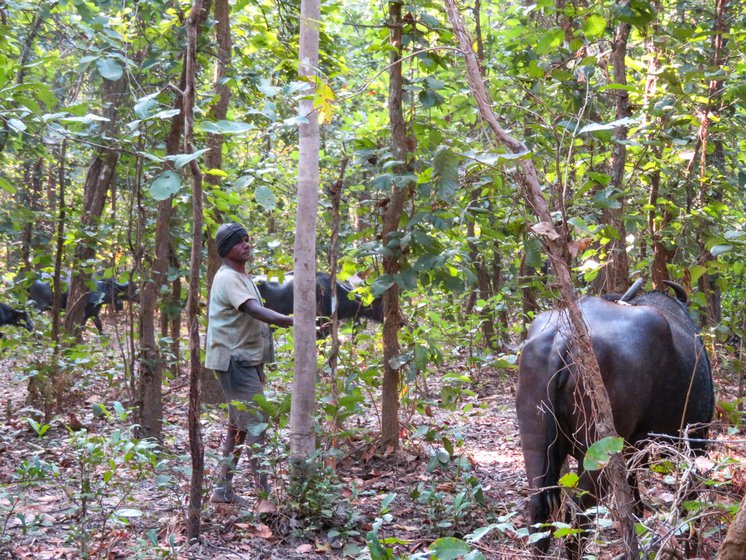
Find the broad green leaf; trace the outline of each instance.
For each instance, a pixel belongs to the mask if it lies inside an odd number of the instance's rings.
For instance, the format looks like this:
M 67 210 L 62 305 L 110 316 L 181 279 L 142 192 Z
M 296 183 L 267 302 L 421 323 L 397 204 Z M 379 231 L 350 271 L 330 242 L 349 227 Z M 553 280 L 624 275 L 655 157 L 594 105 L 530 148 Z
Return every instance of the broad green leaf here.
M 23 121 L 15 118 L 11 118 L 7 120 L 8 126 L 15 131 L 19 133 L 24 132 L 27 128 Z
M 459 390 L 452 387 L 446 385 L 441 388 L 440 397 L 440 403 L 442 408 L 446 410 L 454 410 L 456 406 L 460 394 Z
M 558 484 L 563 487 L 568 488 L 575 488 L 579 481 L 579 476 L 574 472 L 568 472 L 559 479 Z
M 625 117 L 606 124 L 600 123 L 591 123 L 581 128 L 578 132 L 581 133 L 605 130 L 610 130 L 624 126 L 629 126 L 636 123 L 640 120 L 638 119 L 630 117 Z
M 199 128 L 206 132 L 216 134 L 242 134 L 257 128 L 255 125 L 248 123 L 224 120 L 213 122 L 208 121 L 200 123 Z
M 606 28 L 606 20 L 602 16 L 593 14 L 588 17 L 583 24 L 582 29 L 585 35 L 590 39 L 598 37 L 602 35 Z
M 179 154 L 165 157 L 168 160 L 173 161 L 177 169 L 180 169 L 189 163 L 195 160 L 208 151 L 209 151 L 209 148 L 204 148 L 190 154 Z
M 429 548 L 434 552 L 434 558 L 441 560 L 455 560 L 467 554 L 471 551 L 471 546 L 463 540 L 453 537 L 441 537 L 433 542 Z
M 117 61 L 112 58 L 100 58 L 95 61 L 100 74 L 104 78 L 111 81 L 119 80 L 123 74 L 123 68 Z
M 181 183 L 180 176 L 174 172 L 169 170 L 163 172 L 152 184 L 149 190 L 150 194 L 155 200 L 160 201 L 165 200 L 177 193 L 181 187 Z
M 631 0 L 627 5 L 618 3 L 613 6 L 613 10 L 617 18 L 623 22 L 627 23 L 636 27 L 640 28 L 644 27 L 654 19 L 655 15 L 655 9 L 651 3 L 646 0 Z
M 0 176 L 0 188 L 11 194 L 15 194 L 17 193 L 17 189 L 9 182 L 4 178 Z
M 715 245 L 710 249 L 710 253 L 715 257 L 717 257 L 733 249 L 733 245 L 720 244 L 722 245 Z
M 141 119 L 146 119 L 152 114 L 152 110 L 158 107 L 159 103 L 155 100 L 153 94 L 141 99 L 136 102 L 133 109 L 137 117 Z
M 76 122 L 85 124 L 89 124 L 95 122 L 105 122 L 109 120 L 108 118 L 102 116 L 89 113 L 83 116 L 76 116 L 64 117 L 60 119 L 60 122 L 67 123 L 72 123 Z
M 536 53 L 540 55 L 547 54 L 556 49 L 562 44 L 564 37 L 564 31 L 558 28 L 557 28 L 546 31 L 540 38 L 536 48 Z
M 694 265 L 690 267 L 691 284 L 695 284 L 700 277 L 707 272 L 707 267 L 700 265 Z
M 144 514 L 141 510 L 130 508 L 125 508 L 123 509 L 119 509 L 114 512 L 116 516 L 121 517 L 129 518 L 136 517 L 140 517 Z
M 624 440 L 620 437 L 605 437 L 591 445 L 586 452 L 583 463 L 584 469 L 589 471 L 598 470 L 606 466 L 613 455 L 622 451 Z
M 396 282 L 393 276 L 388 274 L 384 274 L 375 279 L 371 287 L 371 291 L 376 298 L 381 295 L 392 286 Z
M 273 191 L 266 185 L 260 185 L 255 189 L 254 194 L 255 199 L 258 204 L 268 211 L 273 210 L 276 206 L 276 199 Z
M 455 153 L 449 147 L 441 147 L 437 151 L 433 159 L 434 182 L 440 199 L 446 202 L 452 202 L 455 194 L 459 188 L 458 159 Z

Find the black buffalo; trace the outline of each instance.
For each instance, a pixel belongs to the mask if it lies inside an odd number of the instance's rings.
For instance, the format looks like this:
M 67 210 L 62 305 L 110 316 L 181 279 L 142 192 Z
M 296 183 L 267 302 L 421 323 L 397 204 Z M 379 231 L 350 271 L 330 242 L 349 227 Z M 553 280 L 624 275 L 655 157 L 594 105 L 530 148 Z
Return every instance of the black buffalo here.
M 714 407 L 714 391 L 708 357 L 697 328 L 686 310 L 684 291 L 677 287 L 677 300 L 657 291 L 634 298 L 629 305 L 622 305 L 597 297 L 584 296 L 579 303 L 589 329 L 593 347 L 611 403 L 616 431 L 630 446 L 656 434 L 679 436 L 681 427 L 694 426 L 688 435 L 700 439 L 706 438 Z M 585 425 L 585 418 L 592 418 L 589 397 L 582 387 L 572 358 L 573 344 L 566 311 L 553 310 L 539 315 L 530 327 L 520 360 L 516 407 L 527 478 L 530 486 L 535 492 L 530 499 L 529 512 L 531 526 L 546 522 L 559 502 L 558 482 L 562 465 L 569 454 L 577 458 L 580 489 L 588 491 L 580 504 L 583 509 L 592 506 L 599 489 L 596 485 L 597 471 L 583 472 L 583 457 L 589 445 L 597 439 L 594 426 Z M 689 443 L 696 452 L 704 451 L 704 442 L 693 440 Z M 538 550 L 545 553 L 550 541 L 546 537 L 538 542 Z M 637 496 L 636 479 L 630 479 Z
M 99 315 L 103 305 L 113 305 L 117 311 L 121 311 L 123 307 L 123 301 L 136 301 L 138 296 L 137 290 L 134 284 L 128 282 L 120 283 L 112 279 L 94 280 L 95 289 L 88 292 L 82 323 L 84 326 L 88 320 L 92 319 L 99 332 L 103 334 L 103 326 Z M 35 307 L 42 312 L 52 308 L 53 294 L 50 283 L 39 280 L 35 280 L 29 289 L 29 299 L 33 300 Z M 68 292 L 64 291 L 61 295 L 61 308 L 67 308 Z
M 5 303 L 0 303 L 0 326 L 7 325 L 20 326 L 30 331 L 34 328 L 26 310 L 17 310 Z
M 379 322 L 383 322 L 383 315 L 382 298 L 377 298 L 369 305 L 365 305 L 359 295 L 353 292 L 354 288 L 351 284 L 337 281 L 337 315 L 340 320 L 355 319 L 363 317 Z M 256 285 L 264 301 L 264 306 L 275 311 L 286 315 L 293 313 L 294 293 L 293 276 L 288 274 L 283 282 L 271 281 L 261 278 L 255 278 Z M 329 318 L 332 314 L 332 304 L 331 281 L 328 273 L 316 273 L 316 296 L 317 316 L 321 318 Z M 321 335 L 328 334 L 322 326 Z

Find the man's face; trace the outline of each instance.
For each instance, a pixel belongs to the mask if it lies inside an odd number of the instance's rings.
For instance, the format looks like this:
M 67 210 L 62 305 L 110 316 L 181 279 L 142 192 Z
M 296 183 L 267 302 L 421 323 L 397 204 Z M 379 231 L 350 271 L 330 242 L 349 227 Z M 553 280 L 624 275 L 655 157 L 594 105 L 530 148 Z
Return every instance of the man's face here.
M 245 236 L 242 240 L 235 244 L 228 253 L 227 257 L 235 261 L 244 263 L 250 261 L 252 257 L 251 245 L 248 236 Z

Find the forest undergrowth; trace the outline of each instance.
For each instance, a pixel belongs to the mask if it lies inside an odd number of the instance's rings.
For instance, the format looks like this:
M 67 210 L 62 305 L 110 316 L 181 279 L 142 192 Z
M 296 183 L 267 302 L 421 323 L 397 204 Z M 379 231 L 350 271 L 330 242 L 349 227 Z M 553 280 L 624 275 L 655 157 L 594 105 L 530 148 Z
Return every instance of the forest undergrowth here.
M 165 436 L 161 446 L 135 439 L 125 384 L 112 366 L 122 355 L 112 340 L 91 339 L 91 359 L 77 370 L 75 402 L 69 402 L 47 423 L 27 405 L 26 364 L 6 352 L 0 360 L 0 402 L 3 406 L 0 439 L 0 558 L 27 559 L 95 558 L 291 559 L 302 558 L 525 558 L 530 552 L 525 513 L 528 494 L 514 409 L 515 372 L 484 367 L 478 372 L 456 350 L 438 369 L 476 379 L 469 389 L 443 404 L 442 379 L 432 373 L 402 409 L 401 448 L 397 451 L 376 447 L 377 417 L 369 402 L 365 413 L 347 417 L 342 430 L 336 430 L 324 419 L 319 433 L 320 463 L 301 488 L 288 489 L 287 435 L 281 411 L 271 423 L 265 463 L 275 487 L 272 501 L 253 500 L 248 508 L 204 503 L 201 543 L 187 544 L 185 527 L 190 465 L 187 429 L 187 373 L 169 382 L 164 401 Z M 716 442 L 705 457 L 695 458 L 655 445 L 652 466 L 638 465 L 646 509 L 639 526 L 641 548 L 648 558 L 674 558 L 685 542 L 692 546 L 696 557 L 713 559 L 746 486 L 743 426 L 733 424 L 723 410 L 711 434 Z M 202 423 L 207 465 L 205 493 L 209 493 L 223 430 L 223 409 L 206 405 Z M 610 558 L 619 552 L 614 524 L 605 508 L 599 508 L 588 551 L 594 558 Z M 282 377 L 271 373 L 267 407 L 282 410 L 289 390 Z M 715 373 L 719 400 L 734 401 L 735 383 L 723 370 Z M 690 483 L 703 489 L 695 502 L 687 502 L 681 515 L 677 507 Z M 253 495 L 245 469 L 238 472 L 235 489 L 245 496 Z M 554 527 L 558 542 L 574 530 L 560 523 Z M 561 546 L 553 546 L 552 557 L 561 557 Z M 322 411 L 327 394 L 318 394 Z M 375 389 L 366 391 L 369 399 L 375 399 Z

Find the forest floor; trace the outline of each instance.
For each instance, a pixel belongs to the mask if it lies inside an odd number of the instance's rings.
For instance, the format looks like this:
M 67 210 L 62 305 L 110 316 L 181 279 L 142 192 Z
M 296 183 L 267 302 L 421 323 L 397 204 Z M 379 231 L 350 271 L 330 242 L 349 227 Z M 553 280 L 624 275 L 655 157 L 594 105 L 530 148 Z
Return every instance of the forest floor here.
M 326 461 L 336 474 L 323 477 L 316 490 L 309 490 L 304 506 L 317 512 L 310 518 L 297 517 L 285 499 L 286 461 L 275 457 L 273 467 L 276 496 L 273 502 L 253 500 L 249 508 L 203 503 L 200 543 L 187 544 L 186 522 L 191 468 L 187 426 L 188 390 L 186 376 L 171 381 L 164 402 L 165 438 L 157 452 L 132 440 L 125 410 L 115 403 L 128 401 L 122 379 L 80 369 L 75 400 L 47 424 L 30 422 L 26 405 L 28 381 L 19 373 L 29 369 L 22 359 L 0 357 L 0 403 L 4 410 L 0 424 L 0 559 L 131 558 L 258 559 L 363 558 L 457 558 L 447 547 L 464 545 L 438 537 L 455 536 L 467 540 L 488 559 L 530 557 L 525 514 L 528 494 L 514 409 L 515 373 L 482 369 L 472 394 L 462 394 L 450 410 L 435 405 L 402 411 L 401 450 L 379 450 L 372 441 L 377 425 L 376 417 L 349 419 L 360 434 L 337 442 L 338 454 Z M 713 559 L 727 528 L 727 508 L 734 509 L 746 489 L 745 430 L 720 422 L 711 433 L 716 440 L 706 457 L 689 461 L 689 473 L 697 473 L 708 486 L 690 517 L 698 518 L 694 557 Z M 653 559 L 655 550 L 681 550 L 683 541 L 694 542 L 687 524 L 676 527 L 676 496 L 681 483 L 673 473 L 650 473 L 642 477 L 643 497 L 647 507 L 643 523 L 650 529 L 640 542 Z M 223 411 L 211 406 L 203 416 L 202 426 L 206 457 L 205 493 L 210 491 L 223 429 Z M 590 551 L 594 558 L 611 558 L 619 552 L 617 532 L 606 514 L 599 517 Z M 734 401 L 734 385 L 721 372 L 716 380 L 720 400 Z M 241 495 L 252 497 L 245 469 L 236 476 L 236 489 Z M 442 370 L 467 373 L 468 367 L 455 360 Z M 438 379 L 429 379 L 431 393 L 438 395 Z M 561 558 L 561 547 L 551 547 L 551 558 Z M 676 558 L 679 552 L 667 552 L 657 558 Z M 433 545 L 441 553 L 428 556 L 426 552 Z M 111 348 L 109 358 L 117 359 L 119 350 Z

